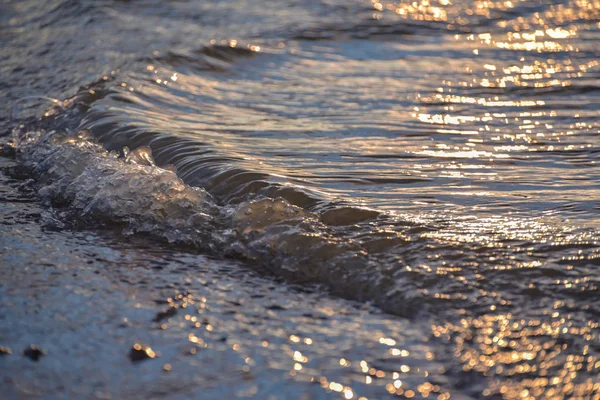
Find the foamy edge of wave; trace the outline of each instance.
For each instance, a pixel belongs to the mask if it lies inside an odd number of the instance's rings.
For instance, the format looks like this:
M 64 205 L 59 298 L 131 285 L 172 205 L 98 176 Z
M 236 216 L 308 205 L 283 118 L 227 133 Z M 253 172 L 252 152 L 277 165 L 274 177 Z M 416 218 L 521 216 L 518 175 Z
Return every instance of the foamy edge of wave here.
M 91 220 L 123 225 L 125 234 L 139 232 L 161 237 L 170 242 L 180 242 L 194 245 L 207 250 L 214 250 L 218 237 L 206 238 L 207 234 L 216 232 L 217 207 L 209 194 L 201 188 L 187 186 L 172 170 L 157 167 L 140 156 L 141 152 L 135 153 L 138 157 L 121 157 L 117 152 L 109 152 L 83 132 L 70 136 L 63 132 L 38 130 L 21 130 L 14 133 L 18 160 L 34 177 L 40 198 L 48 204 L 65 207 L 80 220 Z

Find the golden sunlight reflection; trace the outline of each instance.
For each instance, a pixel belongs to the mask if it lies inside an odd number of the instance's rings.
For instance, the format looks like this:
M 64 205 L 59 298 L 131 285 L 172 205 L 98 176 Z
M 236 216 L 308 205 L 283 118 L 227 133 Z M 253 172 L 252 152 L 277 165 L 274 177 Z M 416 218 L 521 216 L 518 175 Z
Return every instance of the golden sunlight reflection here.
M 534 400 L 540 398 L 597 398 L 600 394 L 600 362 L 597 357 L 589 354 L 590 348 L 598 339 L 599 326 L 597 322 L 572 320 L 570 315 L 557 312 L 538 319 L 520 319 L 510 314 L 488 315 L 476 318 L 465 318 L 458 324 L 447 323 L 441 326 L 432 326 L 433 335 L 452 343 L 456 356 L 462 364 L 463 371 L 476 371 L 480 374 L 501 376 L 507 378 L 493 381 L 482 394 L 487 397 L 518 398 Z M 562 339 L 567 332 L 571 335 L 581 338 L 583 343 L 588 343 L 579 348 Z M 581 371 L 587 371 L 586 377 L 580 378 Z M 555 308 L 559 309 L 565 305 L 557 303 Z
M 316 375 L 315 363 L 323 363 L 322 356 L 318 355 L 320 351 L 319 346 L 312 348 L 313 341 L 299 335 L 292 334 L 287 337 L 289 341 L 293 346 L 289 348 L 288 354 L 292 360 L 289 375 L 298 380 L 306 379 L 320 384 L 321 388 L 328 392 L 340 394 L 345 399 L 364 399 L 369 398 L 361 395 L 364 385 L 372 385 L 383 386 L 388 393 L 410 397 L 418 396 L 427 397 L 431 395 L 437 398 L 450 398 L 450 393 L 444 390 L 442 385 L 431 382 L 427 379 L 430 375 L 440 373 L 443 369 L 416 367 L 407 364 L 414 364 L 414 357 L 421 357 L 427 360 L 434 360 L 434 354 L 426 348 L 418 347 L 412 351 L 398 345 L 403 341 L 387 337 L 381 337 L 376 340 L 370 339 L 363 344 L 373 352 L 380 354 L 379 358 L 369 361 L 359 358 L 351 351 L 340 352 L 345 355 L 337 359 L 336 366 L 347 369 L 349 376 L 359 373 L 362 377 L 358 384 L 350 384 L 350 380 Z M 312 357 L 307 356 L 305 351 L 313 353 Z M 361 333 L 368 334 L 367 330 Z

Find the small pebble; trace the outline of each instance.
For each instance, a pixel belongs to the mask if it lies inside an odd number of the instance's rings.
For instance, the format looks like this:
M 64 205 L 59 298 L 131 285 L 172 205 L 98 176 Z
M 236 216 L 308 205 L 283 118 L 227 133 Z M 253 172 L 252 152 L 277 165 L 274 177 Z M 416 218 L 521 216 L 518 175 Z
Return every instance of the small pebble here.
M 47 354 L 42 350 L 33 344 L 23 350 L 23 355 L 29 358 L 34 361 L 37 361 L 43 356 Z
M 171 307 L 169 308 L 164 310 L 157 313 L 154 318 L 153 321 L 155 322 L 159 322 L 163 320 L 164 319 L 172 317 L 176 315 L 178 311 L 176 307 Z
M 134 362 L 136 362 L 148 359 L 152 359 L 156 357 L 156 354 L 150 347 L 142 345 L 136 342 L 132 347 L 129 354 L 130 359 Z

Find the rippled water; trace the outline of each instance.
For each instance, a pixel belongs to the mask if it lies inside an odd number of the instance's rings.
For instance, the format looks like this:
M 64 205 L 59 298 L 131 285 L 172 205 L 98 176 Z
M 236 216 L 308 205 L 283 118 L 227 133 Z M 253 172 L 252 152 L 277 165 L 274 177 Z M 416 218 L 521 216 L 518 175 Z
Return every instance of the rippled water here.
M 410 388 L 394 383 L 365 390 L 365 396 L 461 396 L 503 398 L 592 398 L 600 395 L 600 371 L 598 325 L 600 170 L 597 160 L 600 149 L 600 1 L 433 1 L 384 3 L 364 1 L 278 2 L 229 1 L 212 4 L 192 1 L 102 1 L 6 2 L 2 20 L 3 49 L 1 94 L 13 104 L 1 123 L 17 154 L 10 174 L 33 179 L 24 183 L 51 212 L 39 223 L 57 230 L 103 229 L 117 226 L 125 237 L 138 237 L 217 257 L 241 261 L 255 270 L 296 285 L 320 284 L 336 296 L 374 304 L 388 313 L 391 322 L 416 324 L 416 337 L 425 336 L 433 350 L 424 359 L 441 364 L 447 393 L 426 379 Z M 322 394 L 348 393 L 354 383 L 372 380 L 379 373 L 361 369 L 364 376 L 349 378 L 341 387 L 324 384 Z M 387 374 L 408 372 L 391 365 Z M 313 379 L 325 372 L 315 367 Z

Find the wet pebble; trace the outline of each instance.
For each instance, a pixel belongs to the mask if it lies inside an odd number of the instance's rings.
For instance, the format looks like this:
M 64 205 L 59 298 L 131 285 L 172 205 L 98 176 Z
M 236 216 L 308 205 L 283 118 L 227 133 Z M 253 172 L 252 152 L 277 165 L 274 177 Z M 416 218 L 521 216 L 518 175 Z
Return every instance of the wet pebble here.
M 142 361 L 148 359 L 152 359 L 157 356 L 155 352 L 148 346 L 143 345 L 136 342 L 132 347 L 129 354 L 131 361 L 136 362 Z
M 32 344 L 23 350 L 23 354 L 24 356 L 29 358 L 34 361 L 38 361 L 41 357 L 46 355 L 45 351 Z
M 14 145 L 11 144 L 13 143 L 0 143 L 0 156 L 7 157 L 14 157 L 16 153 Z
M 175 307 L 171 307 L 157 313 L 154 318 L 152 322 L 159 322 L 165 319 L 175 316 L 177 313 L 177 308 Z
M 276 305 L 271 305 L 266 307 L 266 309 L 276 311 L 286 310 L 287 309 L 279 305 L 274 304 Z

